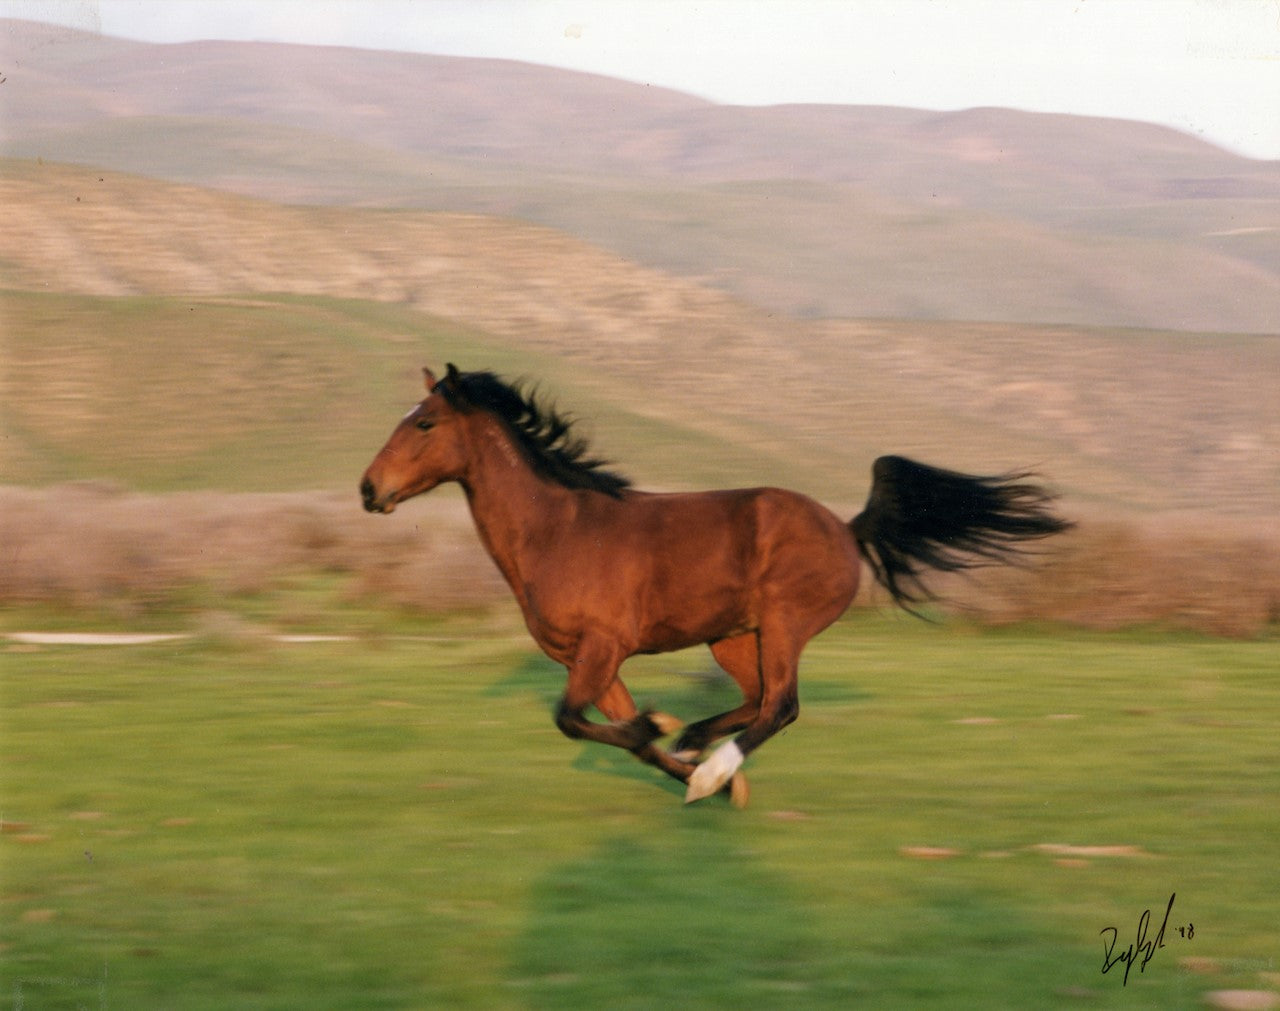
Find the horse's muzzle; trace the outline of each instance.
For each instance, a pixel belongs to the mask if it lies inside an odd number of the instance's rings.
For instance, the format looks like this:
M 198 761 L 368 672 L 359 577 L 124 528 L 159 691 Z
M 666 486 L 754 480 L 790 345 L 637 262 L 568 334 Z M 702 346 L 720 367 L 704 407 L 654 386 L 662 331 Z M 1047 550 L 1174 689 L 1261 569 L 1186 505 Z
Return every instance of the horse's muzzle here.
M 367 476 L 361 483 L 360 488 L 364 509 L 369 512 L 373 513 L 390 514 L 394 509 L 394 502 L 392 496 L 380 500 L 377 490 L 371 480 Z

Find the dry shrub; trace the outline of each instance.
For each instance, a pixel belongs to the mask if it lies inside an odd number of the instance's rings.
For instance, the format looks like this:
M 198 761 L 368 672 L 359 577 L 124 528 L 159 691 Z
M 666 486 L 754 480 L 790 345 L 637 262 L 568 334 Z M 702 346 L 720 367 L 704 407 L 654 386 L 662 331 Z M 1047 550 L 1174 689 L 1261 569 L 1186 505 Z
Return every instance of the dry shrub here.
M 1228 519 L 1210 513 L 1136 520 L 1089 518 L 1048 546 L 1044 555 L 1025 569 L 992 570 L 965 589 L 957 587 L 955 595 L 963 609 L 992 624 L 1044 619 L 1098 630 L 1153 625 L 1234 637 L 1255 637 L 1280 620 L 1280 531 L 1271 523 Z
M 487 604 L 504 592 L 500 577 L 478 543 L 463 504 L 449 499 L 404 509 L 390 518 L 367 516 L 353 494 L 244 494 L 190 493 L 151 495 L 130 493 L 102 483 L 79 483 L 43 489 L 0 488 L 0 601 L 56 603 L 133 608 L 162 604 L 194 586 L 229 594 L 262 592 L 289 576 L 312 573 L 349 573 L 358 592 L 376 594 L 395 604 L 430 610 Z
M 479 544 L 463 500 L 440 493 L 406 505 L 390 517 L 369 516 L 360 509 L 354 493 L 136 495 L 105 484 L 79 483 L 39 490 L 0 487 L 0 602 L 52 602 L 134 609 L 171 602 L 194 586 L 226 594 L 261 592 L 296 574 L 325 573 L 349 574 L 354 594 L 427 612 L 482 605 L 506 598 L 505 585 Z M 1043 555 L 1026 569 L 993 568 L 972 579 L 940 579 L 933 585 L 962 612 L 989 624 L 1042 620 L 1100 629 L 1155 625 L 1232 636 L 1257 636 L 1280 619 L 1280 532 L 1274 525 L 1203 515 L 1125 521 L 1099 516 L 1083 519 L 1075 530 L 1045 543 Z M 874 592 L 861 599 L 884 602 Z

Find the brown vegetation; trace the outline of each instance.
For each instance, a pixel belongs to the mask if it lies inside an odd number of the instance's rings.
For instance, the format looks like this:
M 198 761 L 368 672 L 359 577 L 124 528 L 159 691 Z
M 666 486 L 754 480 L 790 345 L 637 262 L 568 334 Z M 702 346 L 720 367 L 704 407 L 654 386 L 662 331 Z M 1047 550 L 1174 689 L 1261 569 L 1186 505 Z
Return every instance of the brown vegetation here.
M 1234 637 L 1257 637 L 1280 620 L 1280 534 L 1268 526 L 1201 514 L 1129 520 L 1099 517 L 1082 521 L 1039 562 L 1024 569 L 991 570 L 981 579 L 955 594 L 963 607 L 983 623 L 999 624 L 1030 620 L 1105 630 L 1148 625 Z
M 0 603 L 48 603 L 105 608 L 127 615 L 180 603 L 198 589 L 218 594 L 258 594 L 295 575 L 339 574 L 347 577 L 351 595 L 427 612 L 495 604 L 508 596 L 502 581 L 476 539 L 463 502 L 440 494 L 383 519 L 360 513 L 354 494 L 237 494 L 217 493 L 137 494 L 99 483 L 81 483 L 42 489 L 0 488 Z M 1165 517 L 1141 520 L 1086 519 L 1025 569 L 990 569 L 978 576 L 936 582 L 950 609 L 983 625 L 1040 620 L 1096 630 L 1150 625 L 1234 637 L 1255 637 L 1280 622 L 1280 537 L 1272 530 L 1226 520 L 1207 528 L 1203 517 Z M 861 606 L 889 607 L 878 587 L 861 591 Z
M 181 493 L 168 495 L 135 494 L 102 483 L 78 483 L 43 489 L 0 488 L 0 602 L 92 606 L 128 614 L 179 603 L 195 589 L 222 595 L 264 592 L 291 576 L 330 573 L 348 575 L 355 595 L 375 595 L 381 602 L 430 611 L 481 605 L 499 599 L 506 588 L 475 538 L 463 503 L 444 498 L 381 523 L 360 511 L 355 495 Z

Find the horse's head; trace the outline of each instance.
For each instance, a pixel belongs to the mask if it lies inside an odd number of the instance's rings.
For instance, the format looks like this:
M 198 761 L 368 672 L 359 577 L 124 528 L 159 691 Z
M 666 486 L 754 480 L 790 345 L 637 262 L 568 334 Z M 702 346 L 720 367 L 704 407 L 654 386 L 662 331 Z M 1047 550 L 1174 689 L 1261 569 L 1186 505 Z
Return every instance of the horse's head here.
M 453 364 L 448 364 L 445 378 L 438 380 L 429 369 L 423 369 L 428 396 L 406 414 L 367 469 L 360 484 L 364 508 L 369 512 L 391 513 L 399 503 L 430 490 L 440 483 L 461 478 L 465 468 L 466 457 L 461 414 L 450 402 L 449 393 L 456 391 L 459 373 Z

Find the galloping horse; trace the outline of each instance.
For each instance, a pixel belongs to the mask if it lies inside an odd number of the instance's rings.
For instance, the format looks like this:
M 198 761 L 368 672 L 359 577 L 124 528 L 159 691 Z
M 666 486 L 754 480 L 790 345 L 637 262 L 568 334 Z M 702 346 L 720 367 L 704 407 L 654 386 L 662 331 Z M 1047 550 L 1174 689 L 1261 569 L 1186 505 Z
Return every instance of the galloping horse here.
M 1050 536 L 1070 526 L 1049 511 L 1050 496 L 1021 473 L 982 478 L 934 468 L 893 455 L 876 459 L 867 507 L 849 523 L 802 494 L 769 487 L 666 495 L 640 492 L 596 458 L 557 411 L 489 372 L 461 373 L 450 363 L 442 380 L 424 368 L 428 396 L 407 413 L 367 469 L 360 485 L 365 510 L 390 514 L 398 504 L 450 480 L 462 486 L 481 540 L 515 595 L 534 641 L 569 673 L 554 721 L 565 735 L 622 748 L 687 784 L 686 803 L 726 790 L 739 807 L 748 800 L 743 759 L 798 716 L 798 659 L 806 643 L 840 616 L 855 597 L 863 560 L 897 603 L 907 608 L 931 598 L 921 579 L 923 570 L 956 571 L 990 560 L 1011 561 L 1022 541 Z M 665 713 L 639 710 L 618 674 L 622 662 L 632 655 L 676 650 L 703 643 L 742 690 L 739 707 L 686 726 Z M 670 752 L 654 742 L 684 727 Z M 737 733 L 700 763 L 712 741 Z M 589 705 L 607 717 L 606 724 L 586 718 Z

